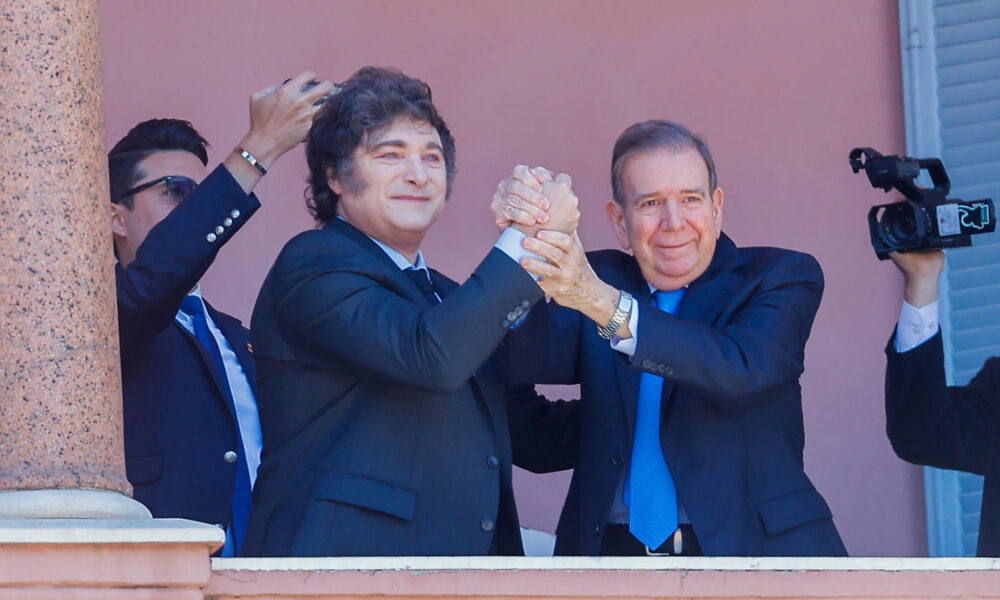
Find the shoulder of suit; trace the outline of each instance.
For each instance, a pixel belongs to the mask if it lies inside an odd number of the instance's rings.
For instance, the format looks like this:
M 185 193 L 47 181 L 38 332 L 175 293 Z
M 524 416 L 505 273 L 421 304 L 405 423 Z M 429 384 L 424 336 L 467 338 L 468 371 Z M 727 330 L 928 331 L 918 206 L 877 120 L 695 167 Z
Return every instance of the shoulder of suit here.
M 587 252 L 587 258 L 591 265 L 595 270 L 612 269 L 619 269 L 634 261 L 632 255 L 616 249 L 603 249 Z
M 268 281 L 280 287 L 289 286 L 317 275 L 337 273 L 353 275 L 362 275 L 367 278 L 388 279 L 398 276 L 398 270 L 386 256 L 383 261 L 378 254 L 379 250 L 372 242 L 370 248 L 362 245 L 367 239 L 357 239 L 329 227 L 300 233 L 287 242 L 279 254 L 268 276 Z
M 314 229 L 302 232 L 290 239 L 284 246 L 280 252 L 277 260 L 280 264 L 283 260 L 298 259 L 332 253 L 352 253 L 355 249 L 360 250 L 360 246 L 346 235 L 331 229 Z
M 757 246 L 751 247 L 738 247 L 737 251 L 745 262 L 783 262 L 787 261 L 798 262 L 817 262 L 813 256 L 807 253 L 790 249 L 777 247 Z
M 810 277 L 822 281 L 823 277 L 820 263 L 810 254 L 790 249 L 775 247 L 758 246 L 754 247 L 739 247 L 737 250 L 745 269 L 751 272 L 756 271 L 781 271 L 792 270 L 801 271 Z
M 244 330 L 248 332 L 248 331 L 242 324 L 241 320 L 227 313 L 225 313 L 215 308 L 203 297 L 203 301 L 209 314 L 215 323 L 221 327 L 226 325 Z

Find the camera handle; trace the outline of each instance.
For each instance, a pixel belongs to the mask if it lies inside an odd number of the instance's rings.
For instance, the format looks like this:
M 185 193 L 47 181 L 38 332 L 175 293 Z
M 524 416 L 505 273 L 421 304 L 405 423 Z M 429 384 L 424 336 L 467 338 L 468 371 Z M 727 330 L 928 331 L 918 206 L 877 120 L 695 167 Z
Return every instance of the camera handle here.
M 907 198 L 914 199 L 929 197 L 946 197 L 950 190 L 950 179 L 941 160 L 937 158 L 925 158 L 921 159 L 914 159 L 922 170 L 926 170 L 930 176 L 934 187 L 929 189 L 919 187 L 915 184 L 913 179 L 899 181 L 895 183 L 895 188 L 904 194 Z
M 930 197 L 945 198 L 950 190 L 950 180 L 943 164 L 939 158 L 914 159 L 909 157 L 885 156 L 870 147 L 860 147 L 852 150 L 849 156 L 850 165 L 854 173 L 858 173 L 861 169 L 865 170 L 871 184 L 888 192 L 892 188 L 898 189 L 907 199 L 916 200 Z M 920 170 L 926 170 L 932 179 L 933 188 L 921 188 L 914 183 L 914 179 L 919 175 Z

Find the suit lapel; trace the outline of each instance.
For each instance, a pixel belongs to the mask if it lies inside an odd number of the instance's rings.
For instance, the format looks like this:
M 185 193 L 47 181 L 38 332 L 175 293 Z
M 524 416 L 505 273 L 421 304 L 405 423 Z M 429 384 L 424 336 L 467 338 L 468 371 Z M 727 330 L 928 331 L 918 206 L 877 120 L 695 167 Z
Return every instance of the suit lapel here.
M 703 275 L 689 285 L 680 304 L 677 316 L 684 320 L 711 325 L 732 298 L 732 294 L 737 290 L 743 279 L 736 271 L 741 263 L 735 244 L 724 234 L 719 239 L 713 261 Z M 665 378 L 661 399 L 661 421 L 667 413 L 669 402 L 677 387 L 673 380 Z
M 179 322 L 175 318 L 174 325 L 189 341 L 197 354 L 200 358 L 212 381 L 218 393 L 231 417 L 235 419 L 233 403 L 228 390 L 228 386 L 224 381 L 225 374 L 219 372 L 219 369 L 214 358 L 197 337 Z
M 206 301 L 205 303 L 210 316 L 224 336 L 237 356 L 252 391 L 256 394 L 256 375 L 255 362 L 251 354 L 247 334 L 240 320 L 226 314 L 217 311 Z
M 376 244 L 364 233 L 342 219 L 335 218 L 324 225 L 323 229 L 338 233 L 350 239 L 365 251 L 372 255 L 386 270 L 386 274 L 396 283 L 395 290 L 414 303 L 422 306 L 430 305 L 430 301 L 417 286 L 414 282 L 407 277 L 385 251 Z
M 732 293 L 738 288 L 743 279 L 736 271 L 741 263 L 735 244 L 723 233 L 719 239 L 713 259 L 706 272 L 689 286 L 680 305 L 677 316 L 682 319 L 711 325 L 732 298 Z M 642 371 L 631 367 L 629 358 L 613 350 L 615 356 L 615 362 L 619 380 L 619 386 L 629 430 L 634 432 L 638 390 Z M 657 310 L 647 283 L 643 278 L 636 262 L 632 259 L 627 270 L 626 290 L 633 294 L 637 302 L 643 306 L 642 310 Z M 676 389 L 675 382 L 665 378 L 662 395 L 661 412 L 665 414 L 671 397 Z
M 339 233 L 350 239 L 363 249 L 368 252 L 390 269 L 398 271 L 398 267 L 385 252 L 366 235 L 342 219 L 334 218 L 324 225 L 323 229 Z
M 629 431 L 634 431 L 638 389 L 642 372 L 631 367 L 629 357 L 622 353 L 609 348 L 612 355 L 618 377 L 619 390 L 622 401 L 622 408 Z M 630 258 L 626 268 L 625 278 L 622 283 L 623 289 L 632 294 L 636 303 L 646 307 L 650 306 L 652 298 L 648 285 L 644 279 L 635 260 Z M 608 344 L 603 338 L 599 338 L 599 343 Z
M 459 287 L 459 284 L 455 282 L 433 269 L 428 269 L 430 275 L 431 281 L 442 300 Z

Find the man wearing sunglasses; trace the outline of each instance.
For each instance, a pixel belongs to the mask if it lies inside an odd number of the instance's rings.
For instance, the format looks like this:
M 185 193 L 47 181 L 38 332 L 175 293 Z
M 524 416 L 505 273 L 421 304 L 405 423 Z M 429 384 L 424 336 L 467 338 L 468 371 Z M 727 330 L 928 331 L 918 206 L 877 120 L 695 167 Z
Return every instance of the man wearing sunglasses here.
M 251 191 L 277 158 L 303 141 L 317 107 L 313 103 L 334 88 L 328 81 L 302 91 L 315 74 L 307 71 L 281 85 L 258 91 L 250 97 L 250 129 L 221 165 L 209 174 L 205 139 L 185 120 L 155 119 L 138 124 L 109 151 L 111 227 L 114 239 L 124 401 L 124 427 L 127 473 L 136 497 L 157 517 L 179 517 L 217 524 L 228 532 L 223 556 L 238 553 L 250 508 L 250 495 L 260 455 L 260 428 L 254 391 L 255 372 L 248 332 L 237 319 L 213 309 L 201 296 L 198 283 L 219 250 L 261 205 Z

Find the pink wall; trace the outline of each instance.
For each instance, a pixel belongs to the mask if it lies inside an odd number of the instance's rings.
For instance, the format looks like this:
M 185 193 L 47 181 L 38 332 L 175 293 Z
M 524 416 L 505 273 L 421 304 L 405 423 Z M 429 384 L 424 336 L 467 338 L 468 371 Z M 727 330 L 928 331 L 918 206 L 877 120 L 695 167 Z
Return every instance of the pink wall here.
M 611 192 L 607 174 L 611 145 L 623 127 L 645 118 L 674 118 L 706 136 L 714 152 L 727 201 L 725 230 L 739 243 L 786 246 L 814 253 L 824 267 L 828 287 L 808 348 L 804 392 L 807 469 L 829 501 L 850 552 L 860 555 L 918 555 L 926 553 L 921 472 L 895 458 L 885 438 L 882 399 L 883 348 L 898 310 L 900 281 L 891 265 L 878 263 L 869 247 L 864 220 L 868 205 L 884 199 L 849 170 L 845 156 L 854 145 L 870 145 L 890 153 L 904 150 L 896 0 L 639 1 L 613 2 L 575 0 L 480 2 L 458 0 L 339 2 L 317 0 L 292 2 L 173 0 L 169 2 L 106 0 L 101 4 L 108 138 L 116 141 L 134 122 L 157 115 L 189 118 L 215 145 L 211 159 L 220 160 L 245 131 L 247 94 L 307 68 L 340 80 L 364 64 L 394 65 L 431 83 L 437 102 L 458 140 L 460 172 L 452 202 L 424 247 L 429 263 L 459 279 L 469 273 L 495 237 L 486 208 L 495 185 L 519 161 L 571 172 L 582 204 L 581 234 L 589 248 L 615 246 L 602 209 Z M 258 188 L 265 207 L 223 251 L 203 283 L 207 296 L 223 309 L 248 319 L 260 281 L 285 240 L 311 224 L 302 200 L 305 168 L 300 149 L 283 158 Z M 566 477 L 520 476 L 518 482 L 524 524 L 552 530 Z

